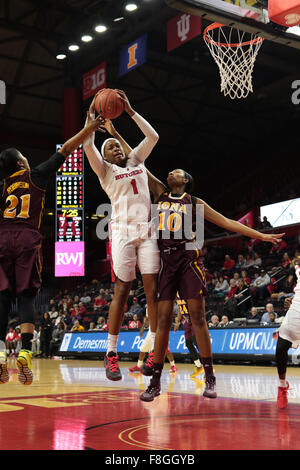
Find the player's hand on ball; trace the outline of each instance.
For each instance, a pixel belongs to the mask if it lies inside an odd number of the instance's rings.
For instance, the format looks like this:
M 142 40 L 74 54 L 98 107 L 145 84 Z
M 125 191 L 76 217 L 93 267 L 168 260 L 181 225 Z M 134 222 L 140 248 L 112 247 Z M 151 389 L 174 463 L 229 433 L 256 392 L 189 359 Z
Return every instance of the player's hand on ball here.
M 282 241 L 282 237 L 286 234 L 285 233 L 281 233 L 279 234 L 262 234 L 262 236 L 261 240 L 267 242 L 269 242 L 275 245 Z
M 105 131 L 103 128 L 103 127 L 105 120 L 102 116 L 98 115 L 95 119 L 93 112 L 88 111 L 87 114 L 87 127 L 93 132 L 97 130 L 103 133 L 105 133 Z
M 131 117 L 135 112 L 131 106 L 129 101 L 128 98 L 123 90 L 121 90 L 117 89 L 117 91 L 124 104 L 124 109 Z

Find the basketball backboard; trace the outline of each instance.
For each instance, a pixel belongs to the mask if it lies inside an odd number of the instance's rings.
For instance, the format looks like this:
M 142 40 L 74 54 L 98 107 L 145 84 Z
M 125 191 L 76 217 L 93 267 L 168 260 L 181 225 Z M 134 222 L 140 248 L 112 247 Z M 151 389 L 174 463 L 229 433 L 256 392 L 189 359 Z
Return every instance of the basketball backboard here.
M 288 29 L 270 21 L 268 14 L 268 0 L 174 0 L 165 0 L 169 6 L 196 16 L 200 16 L 211 22 L 217 22 L 235 27 L 250 33 L 254 33 L 266 39 L 300 49 L 300 26 L 296 26 Z

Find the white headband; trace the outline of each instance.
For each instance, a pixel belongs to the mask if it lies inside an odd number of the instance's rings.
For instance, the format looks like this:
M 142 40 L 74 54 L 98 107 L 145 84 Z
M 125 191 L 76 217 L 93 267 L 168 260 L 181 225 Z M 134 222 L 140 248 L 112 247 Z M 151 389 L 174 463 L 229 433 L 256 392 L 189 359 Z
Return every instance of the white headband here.
M 121 144 L 118 139 L 112 138 L 107 138 L 103 143 L 101 147 L 101 151 L 100 152 L 103 159 L 105 157 L 104 153 L 105 147 L 108 142 L 108 141 L 113 140 L 115 140 L 119 142 L 119 143 L 121 147 Z

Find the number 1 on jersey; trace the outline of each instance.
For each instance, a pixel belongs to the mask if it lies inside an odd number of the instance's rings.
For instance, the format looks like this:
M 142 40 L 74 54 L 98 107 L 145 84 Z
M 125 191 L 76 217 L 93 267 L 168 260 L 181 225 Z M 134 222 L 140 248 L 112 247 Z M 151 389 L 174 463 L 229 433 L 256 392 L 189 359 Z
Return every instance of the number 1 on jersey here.
M 130 183 L 131 183 L 133 190 L 134 194 L 138 194 L 138 188 L 137 190 L 136 180 L 134 179 L 132 179 Z

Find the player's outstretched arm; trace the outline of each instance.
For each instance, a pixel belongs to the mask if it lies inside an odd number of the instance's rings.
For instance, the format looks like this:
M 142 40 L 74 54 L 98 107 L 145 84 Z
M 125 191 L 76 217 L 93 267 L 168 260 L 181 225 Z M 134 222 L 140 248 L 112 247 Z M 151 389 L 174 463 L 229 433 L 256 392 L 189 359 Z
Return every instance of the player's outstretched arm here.
M 150 154 L 157 142 L 158 142 L 159 136 L 152 126 L 140 115 L 132 108 L 126 95 L 123 90 L 117 90 L 120 96 L 124 103 L 124 109 L 135 122 L 143 133 L 145 137 L 137 147 L 132 150 L 131 155 L 137 162 L 142 163 Z
M 62 154 L 66 157 L 72 153 L 76 149 L 97 130 L 104 132 L 101 126 L 103 123 L 103 119 L 100 115 L 97 118 L 91 117 L 88 121 L 83 129 L 78 133 L 65 142 L 61 148 L 58 152 Z
M 219 213 L 213 209 L 206 203 L 200 199 L 196 197 L 197 204 L 201 204 L 204 205 L 204 218 L 209 221 L 222 228 L 229 231 L 238 233 L 245 236 L 274 244 L 280 242 L 285 233 L 275 234 L 265 234 L 250 228 L 244 225 L 237 221 L 228 218 Z
M 91 167 L 95 173 L 99 178 L 103 178 L 105 176 L 107 168 L 107 164 L 102 157 L 100 153 L 94 143 L 95 132 L 90 132 L 87 136 L 83 143 L 85 153 L 89 161 Z M 86 129 L 94 119 L 95 121 L 95 114 L 93 106 L 94 100 L 93 101 L 88 112 L 87 111 L 87 116 L 85 124 Z M 104 133 L 105 131 L 103 127 L 105 121 L 104 118 L 99 115 L 97 118 L 101 124 L 100 125 L 98 130 Z

